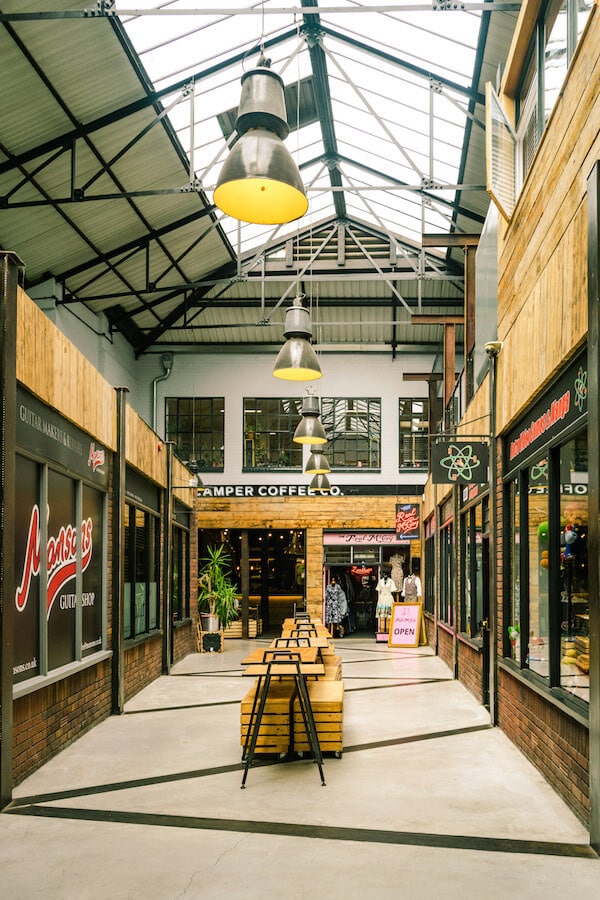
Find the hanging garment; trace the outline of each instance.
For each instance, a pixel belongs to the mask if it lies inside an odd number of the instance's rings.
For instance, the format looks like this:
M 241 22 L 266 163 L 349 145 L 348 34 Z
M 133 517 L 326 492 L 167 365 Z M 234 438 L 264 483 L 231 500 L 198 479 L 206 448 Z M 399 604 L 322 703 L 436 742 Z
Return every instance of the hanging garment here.
M 348 607 L 346 595 L 337 582 L 333 581 L 326 587 L 325 594 L 325 624 L 340 624 L 343 618 L 347 615 Z

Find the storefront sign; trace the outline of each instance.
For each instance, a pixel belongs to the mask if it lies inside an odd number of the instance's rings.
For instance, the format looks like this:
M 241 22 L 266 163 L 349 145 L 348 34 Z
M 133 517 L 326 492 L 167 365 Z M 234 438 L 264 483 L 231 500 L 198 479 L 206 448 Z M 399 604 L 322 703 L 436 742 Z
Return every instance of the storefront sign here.
M 344 545 L 359 546 L 386 545 L 406 542 L 400 540 L 399 536 L 393 532 L 365 532 L 350 531 L 346 532 L 323 532 L 323 545 Z
M 554 384 L 529 410 L 509 433 L 506 440 L 504 466 L 506 472 L 520 466 L 525 459 L 551 442 L 565 429 L 570 426 L 587 413 L 588 378 L 587 371 L 587 354 L 583 353 L 569 366 Z
M 418 504 L 396 504 L 396 532 L 398 539 L 408 541 L 420 539 L 420 508 Z
M 308 484 L 281 484 L 205 485 L 198 488 L 198 497 L 233 498 L 265 498 L 288 497 L 307 497 L 328 496 L 319 490 L 312 490 Z M 377 484 L 349 485 L 331 485 L 330 496 L 396 496 L 400 493 L 404 496 L 423 496 L 424 485 L 403 484 L 400 492 L 397 485 L 381 485 Z
M 17 386 L 17 407 L 16 442 L 18 447 L 46 461 L 51 461 L 78 476 L 92 481 L 96 484 L 104 487 L 108 486 L 109 454 L 105 448 L 80 429 L 62 417 L 54 410 L 43 404 L 20 386 Z
M 392 615 L 388 641 L 389 647 L 418 647 L 421 633 L 421 623 L 422 607 L 421 603 L 405 603 L 393 603 Z
M 487 443 L 464 440 L 445 441 L 433 442 L 431 448 L 431 468 L 432 480 L 434 484 L 484 483 L 488 482 L 489 447 Z

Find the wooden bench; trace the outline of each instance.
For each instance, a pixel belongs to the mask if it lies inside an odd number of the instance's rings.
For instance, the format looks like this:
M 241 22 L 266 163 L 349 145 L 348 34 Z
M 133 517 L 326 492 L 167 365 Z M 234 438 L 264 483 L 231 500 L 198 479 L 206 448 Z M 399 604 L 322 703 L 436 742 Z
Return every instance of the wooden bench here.
M 292 680 L 271 683 L 259 730 L 255 754 L 284 754 L 288 752 L 291 741 L 291 732 L 290 723 L 292 701 L 295 691 L 295 686 Z M 256 681 L 241 702 L 241 744 L 244 749 L 247 743 L 251 721 L 251 716 L 254 704 L 257 685 Z

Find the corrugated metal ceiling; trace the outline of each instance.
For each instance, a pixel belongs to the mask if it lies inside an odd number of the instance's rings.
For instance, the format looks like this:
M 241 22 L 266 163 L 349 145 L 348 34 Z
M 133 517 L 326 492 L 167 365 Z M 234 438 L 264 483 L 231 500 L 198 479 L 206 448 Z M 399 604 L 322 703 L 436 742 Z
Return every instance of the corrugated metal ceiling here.
M 315 339 L 323 346 L 437 346 L 442 326 L 410 322 L 410 312 L 460 313 L 463 305 L 462 248 L 421 248 L 421 234 L 478 234 L 486 214 L 483 88 L 506 55 L 516 19 L 514 11 L 438 10 L 369 3 L 276 2 L 182 15 L 187 3 L 146 2 L 139 15 L 116 15 L 127 5 L 63 0 L 0 0 L 0 78 L 5 86 L 0 142 L 0 243 L 23 258 L 29 285 L 53 276 L 64 290 L 63 303 L 80 303 L 107 315 L 112 328 L 123 332 L 138 355 L 156 347 L 279 344 L 286 305 L 298 290 L 313 309 Z M 310 197 L 309 213 L 300 221 L 280 228 L 240 225 L 212 206 L 212 189 L 234 125 L 241 75 L 263 44 L 286 84 L 290 151 L 297 157 Z

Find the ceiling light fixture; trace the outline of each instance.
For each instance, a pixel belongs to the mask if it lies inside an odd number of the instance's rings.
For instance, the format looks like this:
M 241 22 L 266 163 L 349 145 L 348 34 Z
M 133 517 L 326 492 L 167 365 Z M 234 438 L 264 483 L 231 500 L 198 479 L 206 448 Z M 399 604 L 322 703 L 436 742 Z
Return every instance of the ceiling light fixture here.
M 330 473 L 331 471 L 328 461 L 325 456 L 321 451 L 321 445 L 311 446 L 311 453 L 307 461 L 304 473 L 316 475 Z
M 321 493 L 331 493 L 331 486 L 329 480 L 325 474 L 316 474 L 313 478 L 310 484 L 310 489 L 314 491 L 318 491 Z
M 310 342 L 312 335 L 309 310 L 302 306 L 302 295 L 298 294 L 294 299 L 292 304 L 286 311 L 284 334 L 286 341 L 279 351 L 272 373 L 274 377 L 284 380 L 297 381 L 308 381 L 322 378 L 322 371 L 315 352 Z
M 319 419 L 320 413 L 319 402 L 318 398 L 313 394 L 308 393 L 304 399 L 302 405 L 302 417 L 297 427 L 293 436 L 293 441 L 297 443 L 304 444 L 318 445 L 327 443 L 327 438 L 322 425 Z
M 242 88 L 235 128 L 239 137 L 222 167 L 213 196 L 214 202 L 223 212 L 241 221 L 256 224 L 281 224 L 293 221 L 303 216 L 308 208 L 308 201 L 298 167 L 282 141 L 289 135 L 282 78 L 270 69 L 270 61 L 261 54 L 257 67 L 243 74 L 241 81 Z

